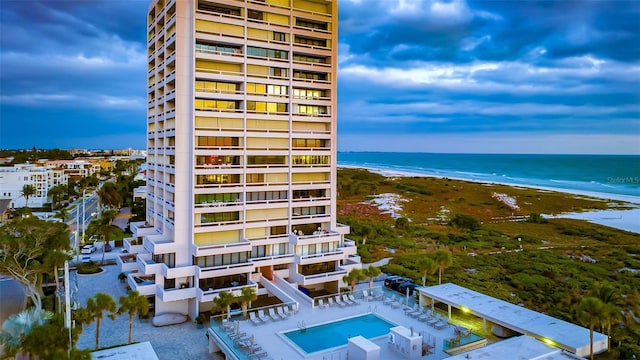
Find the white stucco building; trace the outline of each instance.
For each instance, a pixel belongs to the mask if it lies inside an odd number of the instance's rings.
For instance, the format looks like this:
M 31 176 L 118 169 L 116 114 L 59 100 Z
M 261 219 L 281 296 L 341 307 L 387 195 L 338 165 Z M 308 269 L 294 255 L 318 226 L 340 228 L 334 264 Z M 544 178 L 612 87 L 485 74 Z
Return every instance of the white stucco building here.
M 150 3 L 148 14 L 147 221 L 132 225 L 135 237 L 124 242 L 132 254 L 125 255 L 119 260 L 123 271 L 137 271 L 128 278 L 132 288 L 155 298 L 156 313 L 177 312 L 194 316 L 201 311 L 210 309 L 214 298 L 223 290 L 238 295 L 243 287 L 253 287 L 260 294 L 272 294 L 276 287 L 297 292 L 297 288 L 337 290 L 342 278 L 352 268 L 361 266 L 354 242 L 344 238 L 350 227 L 336 223 L 337 1 L 321 0 L 267 0 L 263 1 L 201 0 L 169 1 L 155 0 Z M 141 276 L 147 281 L 135 282 Z

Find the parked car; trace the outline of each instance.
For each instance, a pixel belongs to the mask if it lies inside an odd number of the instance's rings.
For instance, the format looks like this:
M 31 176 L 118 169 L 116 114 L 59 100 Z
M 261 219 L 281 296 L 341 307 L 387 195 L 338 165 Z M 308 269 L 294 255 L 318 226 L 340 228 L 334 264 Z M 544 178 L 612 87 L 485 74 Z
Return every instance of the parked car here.
M 407 282 L 412 282 L 411 278 L 406 278 L 398 276 L 393 276 L 386 279 L 385 278 L 384 285 L 387 287 L 393 290 L 397 290 L 400 285 Z
M 112 248 L 110 244 L 108 243 L 107 242 L 104 246 L 104 251 L 107 252 L 111 252 L 112 250 Z
M 92 245 L 87 245 L 83 246 L 82 250 L 81 251 L 82 254 L 90 254 L 96 251 L 97 249 L 95 245 L 91 244 Z
M 81 261 L 83 263 L 87 263 L 91 261 L 91 257 L 89 256 L 82 256 Z
M 406 294 L 408 290 L 410 296 L 413 295 L 414 291 L 417 286 L 417 285 L 411 282 L 406 282 L 402 284 L 397 288 L 397 291 L 403 294 Z

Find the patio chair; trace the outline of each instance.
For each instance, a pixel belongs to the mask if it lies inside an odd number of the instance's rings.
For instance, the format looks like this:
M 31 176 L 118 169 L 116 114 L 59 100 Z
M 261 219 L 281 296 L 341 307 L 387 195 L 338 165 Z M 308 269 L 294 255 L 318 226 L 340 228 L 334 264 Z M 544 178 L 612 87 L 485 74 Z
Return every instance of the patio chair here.
M 431 309 L 426 309 L 425 307 L 425 310 L 423 314 L 418 317 L 419 321 L 424 322 L 425 322 L 433 317 L 433 313 L 432 313 Z
M 223 319 L 222 322 L 221 328 L 226 332 L 228 332 L 234 329 L 235 328 L 235 324 L 231 322 L 227 319 Z
M 282 306 L 277 308 L 277 313 L 282 319 L 286 319 L 288 316 L 286 312 L 285 311 Z
M 294 304 L 290 305 L 290 315 L 294 315 L 298 313 L 299 309 L 299 308 L 298 304 Z
M 318 302 L 318 307 L 322 309 L 326 308 L 330 305 L 324 303 L 324 299 L 319 299 Z
M 262 320 L 261 320 L 257 317 L 255 312 L 251 312 L 249 313 L 250 317 L 250 321 L 255 325 L 258 325 L 262 323 Z
M 258 310 L 258 316 L 260 320 L 264 322 L 268 322 L 269 321 L 269 317 L 268 317 L 264 314 L 264 310 L 263 309 L 259 309 L 261 310 Z
M 407 315 L 412 318 L 417 318 L 423 313 L 423 309 L 420 309 L 418 305 L 418 309 L 417 309 L 414 311 L 408 313 Z
M 348 294 L 343 294 L 342 297 L 343 302 L 348 305 L 350 306 L 351 305 L 355 305 L 355 303 L 351 300 L 349 298 L 347 295 Z
M 274 308 L 269 308 L 269 316 L 272 320 L 276 321 L 282 319 L 277 313 L 276 313 Z
M 399 300 L 395 300 L 391 303 L 391 307 L 395 309 L 398 308 L 399 308 L 403 305 L 402 304 Z
M 441 330 L 445 328 L 449 325 L 446 319 L 443 319 L 432 326 L 437 330 Z
M 390 297 L 392 298 L 387 297 L 383 300 L 383 304 L 385 305 L 389 305 L 396 301 L 396 297 L 395 294 Z
M 335 303 L 333 298 L 328 298 L 328 306 L 330 307 L 332 307 L 337 304 Z
M 353 303 L 357 305 L 358 304 L 360 304 L 360 301 L 357 300 L 353 294 L 349 294 L 348 297 Z
M 373 300 L 382 300 L 384 296 L 383 292 L 382 291 L 376 294 L 375 291 L 372 290 L 371 293 L 371 297 L 372 295 Z
M 419 305 L 417 304 L 415 304 L 414 307 L 405 307 L 404 312 L 407 315 L 412 312 L 419 310 Z
M 428 320 L 427 323 L 428 325 L 433 326 L 441 320 L 440 315 L 441 314 L 436 314 L 436 316 Z
M 340 298 L 340 295 L 335 295 L 335 300 L 336 304 L 337 304 L 341 307 L 343 307 L 347 305 L 347 304 L 343 302 Z

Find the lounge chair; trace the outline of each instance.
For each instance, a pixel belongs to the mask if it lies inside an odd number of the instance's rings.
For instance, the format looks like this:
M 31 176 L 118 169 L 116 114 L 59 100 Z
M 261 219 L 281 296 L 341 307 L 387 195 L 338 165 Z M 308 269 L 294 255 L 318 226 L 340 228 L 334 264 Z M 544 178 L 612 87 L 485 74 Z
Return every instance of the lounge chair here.
M 383 300 L 383 304 L 386 305 L 392 304 L 392 303 L 396 301 L 396 296 L 394 295 L 393 294 L 391 298 L 387 297 Z
M 299 309 L 299 308 L 298 304 L 292 304 L 290 307 L 289 315 L 294 315 L 298 313 Z
M 371 294 L 371 298 L 372 296 L 373 300 L 382 300 L 384 296 L 383 292 L 381 292 L 377 294 L 372 289 Z
M 414 318 L 418 318 L 423 312 L 423 310 L 418 307 L 419 308 L 414 311 L 408 313 L 407 315 L 410 317 Z
M 348 297 L 354 304 L 360 304 L 360 301 L 357 300 L 353 294 L 349 294 Z
M 343 302 L 348 305 L 356 305 L 354 304 L 356 303 L 351 300 L 349 298 L 347 294 L 343 294 L 342 297 Z
M 255 325 L 258 325 L 262 323 L 262 320 L 257 317 L 255 312 L 251 312 L 249 313 L 250 317 L 250 321 Z
M 277 313 L 282 319 L 286 319 L 288 316 L 286 312 L 285 311 L 282 306 L 277 308 Z
M 335 300 L 336 304 L 337 304 L 341 307 L 343 307 L 347 305 L 347 304 L 343 302 L 340 298 L 340 295 L 335 295 Z
M 319 299 L 318 302 L 318 306 L 319 308 L 323 309 L 329 306 L 327 305 L 329 304 L 325 304 L 323 299 Z
M 268 317 L 264 314 L 264 310 L 263 309 L 259 309 L 261 310 L 258 310 L 258 315 L 259 319 L 263 322 L 267 322 L 269 321 L 269 317 Z
M 427 324 L 431 326 L 433 326 L 441 320 L 440 315 L 441 314 L 436 314 L 435 317 L 432 318 L 427 321 Z
M 369 294 L 368 290 L 364 289 L 362 291 L 363 295 L 363 299 L 368 302 L 373 298 L 369 295 Z
M 274 308 L 269 308 L 269 316 L 271 319 L 276 321 L 282 319 L 277 313 L 276 313 Z
M 399 300 L 395 300 L 391 303 L 391 307 L 395 309 L 401 307 L 402 305 L 402 304 Z
M 412 312 L 419 310 L 419 305 L 417 304 L 415 304 L 413 308 L 411 307 L 407 307 L 404 309 L 404 313 L 407 315 Z
M 449 325 L 446 319 L 443 319 L 437 323 L 433 325 L 434 328 L 438 330 L 441 330 L 445 328 Z
M 221 328 L 225 331 L 228 332 L 234 329 L 235 328 L 235 324 L 231 322 L 227 319 L 223 319 L 222 322 Z
M 431 319 L 433 315 L 431 309 L 426 309 L 424 313 L 418 317 L 419 321 L 425 322 L 430 319 Z
M 328 298 L 328 305 L 329 307 L 333 307 L 336 303 L 335 303 L 333 298 Z

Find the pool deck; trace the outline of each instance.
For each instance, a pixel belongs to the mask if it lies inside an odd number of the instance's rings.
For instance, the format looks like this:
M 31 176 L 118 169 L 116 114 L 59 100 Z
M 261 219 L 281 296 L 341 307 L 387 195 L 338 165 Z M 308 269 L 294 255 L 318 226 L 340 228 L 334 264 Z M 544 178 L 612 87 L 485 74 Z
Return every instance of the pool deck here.
M 265 323 L 254 325 L 250 320 L 239 320 L 240 331 L 246 333 L 247 338 L 253 335 L 255 344 L 260 346 L 270 359 L 342 359 L 346 358 L 347 346 L 336 348 L 307 355 L 303 355 L 284 339 L 279 333 L 299 329 L 299 325 L 303 323 L 308 327 L 372 312 L 390 322 L 413 330 L 418 333 L 423 332 L 435 337 L 435 351 L 421 358 L 426 359 L 444 359 L 451 356 L 443 351 L 444 340 L 455 337 L 453 325 L 449 325 L 443 329 L 438 330 L 417 319 L 406 316 L 402 305 L 394 308 L 390 305 L 386 305 L 380 300 L 368 302 L 359 298 L 361 304 L 341 307 L 337 305 L 327 308 L 312 308 L 308 305 L 300 304 L 300 309 L 298 313 L 290 316 L 284 320 L 275 321 L 271 320 Z M 387 346 L 388 336 L 383 336 L 371 340 L 380 347 L 380 358 L 392 360 L 405 358 Z M 396 294 L 396 297 L 405 301 L 405 297 L 385 289 L 386 294 Z M 360 284 L 356 291 L 361 293 L 361 289 L 369 288 L 367 284 Z M 414 302 L 412 296 L 408 306 L 413 306 Z

